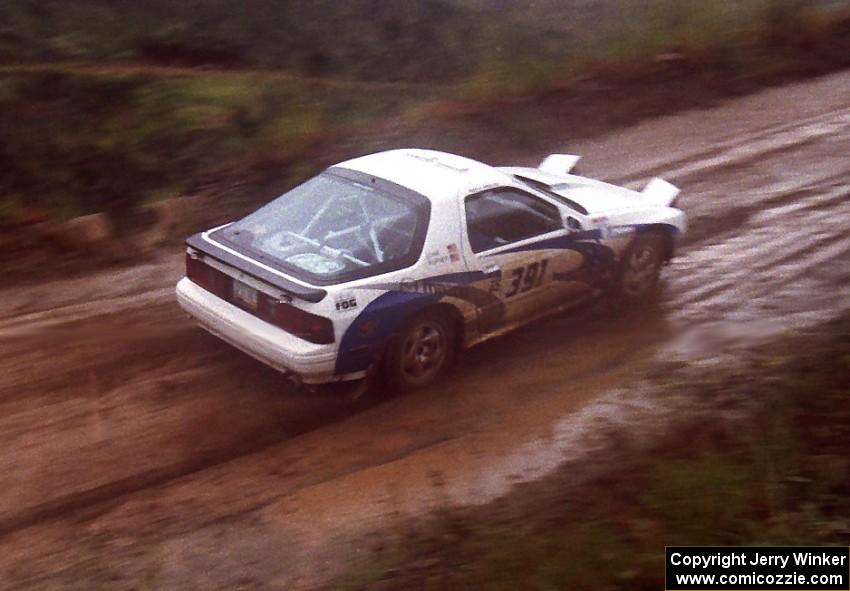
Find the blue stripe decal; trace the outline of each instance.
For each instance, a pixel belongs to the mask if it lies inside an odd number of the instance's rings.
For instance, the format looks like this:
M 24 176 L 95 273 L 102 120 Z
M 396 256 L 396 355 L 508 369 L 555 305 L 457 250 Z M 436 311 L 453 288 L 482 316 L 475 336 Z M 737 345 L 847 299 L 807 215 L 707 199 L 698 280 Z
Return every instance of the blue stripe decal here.
M 414 314 L 446 297 L 455 297 L 472 303 L 480 313 L 485 313 L 487 317 L 478 317 L 483 330 L 495 328 L 504 322 L 505 303 L 494 294 L 470 284 L 495 276 L 479 271 L 452 273 L 399 283 L 377 283 L 358 286 L 362 289 L 387 290 L 365 307 L 348 328 L 341 338 L 335 369 L 337 375 L 362 371 L 368 368 L 403 322 Z M 527 251 L 558 250 L 573 250 L 582 255 L 582 265 L 572 272 L 552 274 L 555 281 L 582 281 L 595 288 L 605 287 L 611 278 L 617 262 L 616 254 L 611 248 L 601 243 L 603 237 L 601 230 L 596 229 L 562 235 L 500 251 L 496 255 Z M 635 232 L 642 228 L 662 226 L 677 233 L 675 226 L 664 224 L 635 224 L 610 227 L 609 231 L 618 232 L 622 235 Z
M 360 286 L 366 289 L 386 289 L 387 293 L 381 295 L 367 305 L 351 324 L 341 338 L 335 369 L 338 375 L 366 370 L 373 361 L 375 356 L 381 352 L 389 339 L 406 319 L 445 297 L 455 297 L 469 301 L 479 309 L 501 308 L 501 316 L 504 316 L 504 304 L 493 294 L 469 284 L 485 279 L 490 276 L 481 271 L 473 271 L 440 275 L 425 279 L 401 283 L 379 283 Z

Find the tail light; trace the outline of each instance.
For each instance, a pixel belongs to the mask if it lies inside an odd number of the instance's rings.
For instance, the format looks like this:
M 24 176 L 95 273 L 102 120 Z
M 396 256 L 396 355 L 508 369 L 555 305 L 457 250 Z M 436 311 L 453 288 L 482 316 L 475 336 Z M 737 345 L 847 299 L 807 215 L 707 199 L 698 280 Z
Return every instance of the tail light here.
M 230 302 L 268 322 L 300 338 L 316 344 L 329 344 L 335 342 L 333 325 L 330 319 L 307 312 L 289 304 L 272 298 L 262 293 L 258 293 L 256 310 L 247 308 L 232 300 L 233 279 L 226 274 L 208 265 L 199 258 L 194 258 L 187 253 L 186 260 L 186 275 L 190 280 L 206 290 L 223 299 Z
M 206 264 L 201 260 L 193 257 L 187 253 L 186 258 L 186 276 L 193 282 L 221 298 L 226 300 L 230 299 L 232 288 L 232 280 L 229 276 L 214 268 Z
M 269 322 L 296 336 L 313 343 L 320 344 L 329 344 L 334 342 L 334 334 L 333 325 L 330 319 L 307 312 L 289 304 L 261 295 L 258 308 L 258 315 Z

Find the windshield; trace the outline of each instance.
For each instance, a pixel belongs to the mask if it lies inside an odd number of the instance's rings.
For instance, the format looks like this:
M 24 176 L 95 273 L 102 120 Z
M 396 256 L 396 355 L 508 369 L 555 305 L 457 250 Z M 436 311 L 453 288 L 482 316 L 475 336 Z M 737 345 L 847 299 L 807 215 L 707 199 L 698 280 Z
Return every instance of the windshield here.
M 213 238 L 227 243 L 285 271 L 321 284 L 352 280 L 405 267 L 415 262 L 421 249 L 427 217 L 427 199 L 395 185 L 366 176 L 361 182 L 326 172 L 291 190 L 250 215 L 214 233 Z

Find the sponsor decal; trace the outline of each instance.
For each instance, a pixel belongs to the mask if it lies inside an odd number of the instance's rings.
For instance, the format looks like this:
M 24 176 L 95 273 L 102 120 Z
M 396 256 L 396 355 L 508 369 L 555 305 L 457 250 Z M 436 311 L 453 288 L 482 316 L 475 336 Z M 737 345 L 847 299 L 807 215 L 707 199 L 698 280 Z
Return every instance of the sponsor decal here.
M 446 283 L 442 283 L 425 280 L 404 280 L 399 285 L 399 291 L 410 293 L 415 293 L 433 295 L 444 295 L 456 289 L 457 285 Z
M 450 255 L 447 253 L 443 253 L 440 249 L 436 249 L 427 253 L 426 254 L 426 260 L 429 265 L 435 265 L 444 264 L 450 261 Z
M 609 237 L 614 238 L 634 234 L 636 230 L 633 226 L 615 226 L 609 228 L 608 233 Z
M 356 310 L 358 306 L 356 297 L 351 294 L 345 293 L 347 294 L 340 294 L 335 301 L 335 309 L 339 312 L 347 312 Z

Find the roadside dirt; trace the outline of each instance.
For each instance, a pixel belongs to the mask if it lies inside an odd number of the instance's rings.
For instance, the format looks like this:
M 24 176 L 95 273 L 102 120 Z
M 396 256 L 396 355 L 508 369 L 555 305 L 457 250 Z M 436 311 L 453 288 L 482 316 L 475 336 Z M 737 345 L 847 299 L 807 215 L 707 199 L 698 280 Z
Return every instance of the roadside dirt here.
M 665 289 L 656 307 L 616 318 L 597 305 L 522 330 L 469 352 L 450 376 L 436 387 L 402 398 L 353 404 L 331 393 L 289 393 L 279 375 L 199 330 L 179 313 L 171 292 L 183 266 L 181 253 L 167 253 L 136 267 L 0 290 L 0 464 L 6 485 L 0 493 L 0 581 L 5 588 L 59 589 L 82 588 L 306 588 L 320 584 L 366 553 L 368 533 L 450 504 L 486 503 L 517 483 L 538 478 L 566 460 L 592 452 L 601 425 L 614 425 L 626 435 L 637 425 L 660 425 L 674 417 L 659 399 L 633 385 L 670 364 L 723 364 L 739 351 L 838 314 L 850 307 L 850 151 L 850 73 L 845 72 L 638 125 L 616 134 L 563 147 L 585 156 L 584 173 L 639 185 L 657 172 L 680 185 L 692 228 L 677 260 L 665 271 Z
M 616 400 L 629 423 L 599 420 L 594 423 L 593 446 L 571 455 L 547 476 L 513 486 L 507 494 L 485 504 L 445 508 L 369 535 L 364 559 L 322 589 L 371 590 L 440 589 L 664 589 L 662 562 L 664 545 L 845 545 L 850 538 L 847 522 L 850 482 L 846 444 L 850 418 L 845 402 L 850 389 L 850 314 L 730 355 L 708 368 L 692 364 L 666 364 L 664 371 L 634 382 Z M 432 485 L 437 496 L 443 484 L 439 476 Z M 641 403 L 623 409 L 625 400 Z

